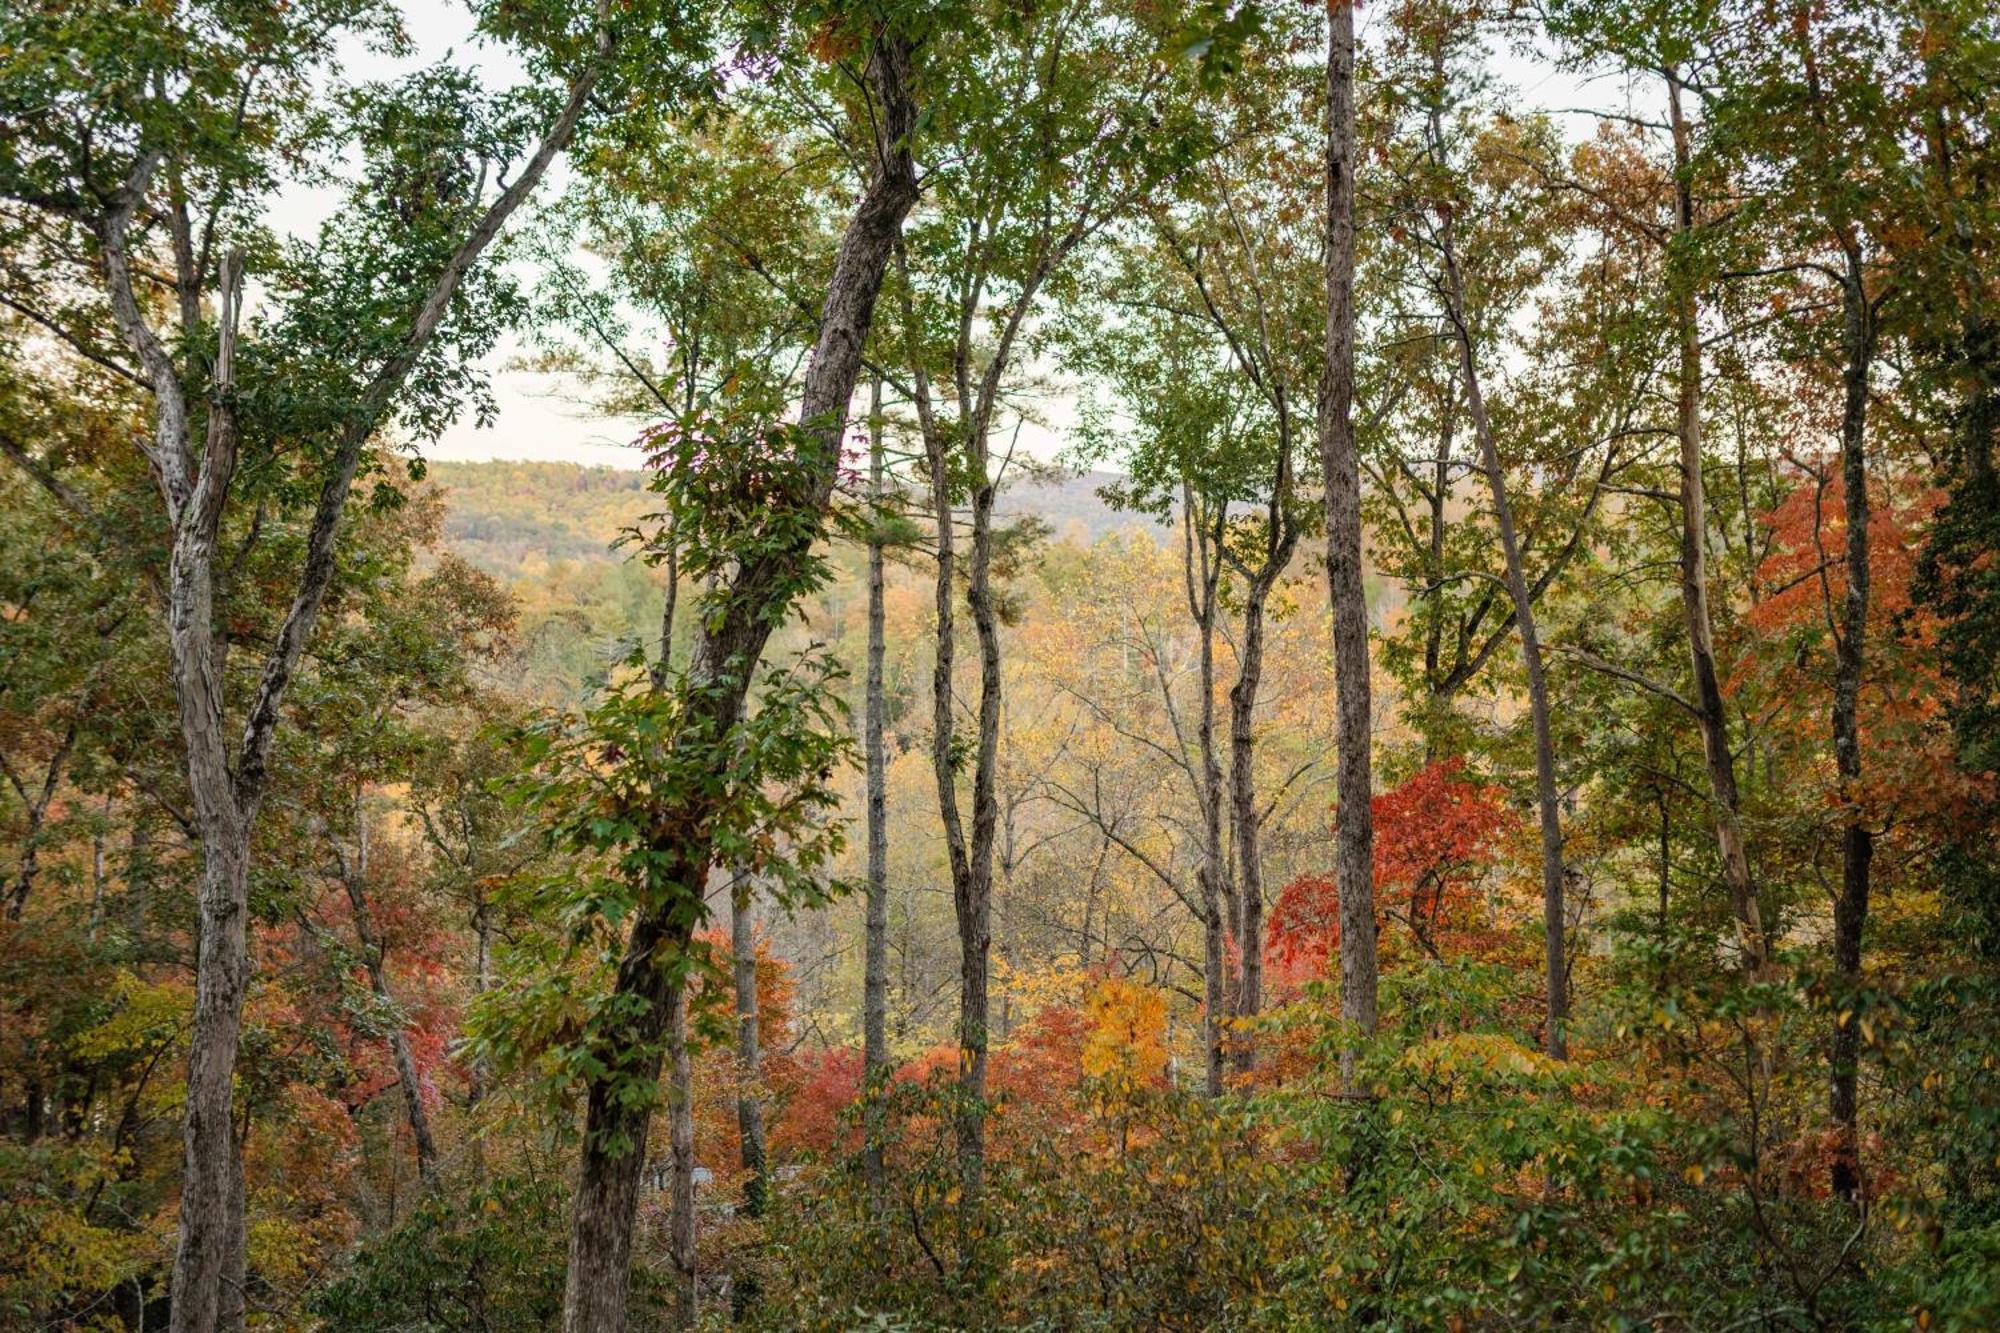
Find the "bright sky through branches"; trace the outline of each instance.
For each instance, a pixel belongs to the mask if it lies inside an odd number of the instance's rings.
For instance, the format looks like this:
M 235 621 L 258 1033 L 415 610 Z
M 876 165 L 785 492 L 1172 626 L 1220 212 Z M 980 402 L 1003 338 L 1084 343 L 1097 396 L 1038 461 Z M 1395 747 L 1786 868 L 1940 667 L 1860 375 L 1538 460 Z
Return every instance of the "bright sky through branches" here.
M 642 457 L 628 442 L 643 423 L 605 418 L 561 375 L 524 367 L 522 341 L 510 335 L 487 360 L 499 416 L 493 425 L 482 429 L 470 414 L 462 416 L 425 455 L 435 459 L 466 461 L 497 459 L 570 462 L 637 468 Z M 385 77 L 443 59 L 448 54 L 473 61 L 496 82 L 511 81 L 521 73 L 517 60 L 487 44 L 475 44 L 471 15 L 450 0 L 412 0 L 404 6 L 405 22 L 416 51 L 406 60 L 393 60 L 357 47 L 350 53 L 347 74 L 354 79 Z M 1557 115 L 1572 137 L 1590 132 L 1589 110 L 1625 110 L 1629 91 L 1616 79 L 1585 80 L 1557 67 L 1546 51 L 1495 51 L 1493 69 L 1517 93 L 1523 105 Z M 1075 416 L 1073 399 L 1059 389 L 1040 404 L 1051 426 L 1025 425 L 1019 438 L 1022 451 L 1044 460 L 1056 459 L 1067 445 L 1062 430 Z M 316 226 L 325 196 L 301 189 L 289 197 L 278 222 L 296 232 Z M 542 194 L 552 199 L 566 178 L 559 163 Z M 1364 9 L 1361 42 L 1369 42 L 1368 15 Z

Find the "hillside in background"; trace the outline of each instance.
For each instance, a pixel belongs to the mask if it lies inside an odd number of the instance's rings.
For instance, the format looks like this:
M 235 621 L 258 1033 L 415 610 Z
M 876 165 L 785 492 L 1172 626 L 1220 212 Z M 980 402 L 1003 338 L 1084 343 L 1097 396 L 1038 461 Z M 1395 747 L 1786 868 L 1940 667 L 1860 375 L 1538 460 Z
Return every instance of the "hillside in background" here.
M 490 572 L 507 576 L 536 572 L 554 565 L 616 558 L 610 544 L 654 508 L 641 471 L 550 461 L 432 462 L 428 475 L 447 493 L 447 540 L 460 555 Z M 1114 474 L 1092 472 L 1025 479 L 1011 487 L 1001 507 L 1006 514 L 1032 513 L 1048 524 L 1052 538 L 1086 545 L 1109 533 L 1136 527 L 1165 531 L 1146 518 L 1114 509 L 1098 492 L 1116 479 Z

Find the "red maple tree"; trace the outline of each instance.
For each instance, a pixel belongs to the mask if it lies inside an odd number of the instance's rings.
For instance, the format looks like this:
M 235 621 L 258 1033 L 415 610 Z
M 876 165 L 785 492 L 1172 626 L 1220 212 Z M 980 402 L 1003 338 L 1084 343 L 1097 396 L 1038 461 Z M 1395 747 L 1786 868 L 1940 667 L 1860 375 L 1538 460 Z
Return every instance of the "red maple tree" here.
M 1519 821 L 1499 787 L 1467 779 L 1462 756 L 1429 763 L 1412 778 L 1371 800 L 1375 832 L 1373 860 L 1378 918 L 1400 922 L 1425 954 L 1442 959 L 1445 949 L 1477 947 L 1487 933 L 1478 893 L 1506 832 Z M 1267 928 L 1267 949 L 1276 985 L 1294 984 L 1318 975 L 1338 942 L 1338 887 L 1332 875 L 1312 873 L 1293 880 L 1280 894 Z

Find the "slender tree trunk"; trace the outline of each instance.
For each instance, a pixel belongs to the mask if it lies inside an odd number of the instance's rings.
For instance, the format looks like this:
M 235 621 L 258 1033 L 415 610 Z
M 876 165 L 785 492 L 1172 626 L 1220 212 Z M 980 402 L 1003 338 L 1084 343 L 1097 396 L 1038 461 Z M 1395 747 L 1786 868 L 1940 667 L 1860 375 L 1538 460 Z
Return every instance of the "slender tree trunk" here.
M 886 1029 L 888 984 L 888 913 L 885 726 L 885 550 L 881 519 L 885 493 L 881 406 L 881 378 L 877 375 L 870 388 L 870 497 L 874 512 L 868 547 L 867 588 L 868 630 L 864 714 L 867 868 L 864 994 L 864 1067 L 868 1086 L 864 1133 L 864 1169 L 873 1211 L 880 1212 L 886 1189 L 883 1153 L 883 1115 L 879 1094 L 891 1068 Z
M 491 905 L 482 889 L 474 889 L 476 895 L 472 920 L 475 942 L 474 988 L 476 997 L 482 997 L 492 990 L 494 979 L 492 963 L 493 922 Z M 468 1094 L 468 1106 L 477 1106 L 486 1096 L 491 1072 L 484 1056 L 472 1061 Z
M 1263 962 L 1264 900 L 1261 854 L 1262 811 L 1259 807 L 1255 773 L 1255 718 L 1264 661 L 1267 605 L 1270 593 L 1293 558 L 1298 533 L 1291 514 L 1292 439 L 1289 428 L 1281 425 L 1278 460 L 1267 518 L 1267 544 L 1264 562 L 1247 580 L 1238 675 L 1230 694 L 1231 794 L 1238 866 L 1240 976 L 1237 998 L 1237 1015 L 1251 1018 L 1261 1011 Z M 1236 1066 L 1246 1073 L 1254 1064 L 1255 1051 L 1247 1040 L 1238 1039 Z M 1286 402 L 1281 395 L 1278 406 L 1283 414 Z
M 657 961 L 667 949 L 684 948 L 698 915 L 714 849 L 704 830 L 713 816 L 712 795 L 694 791 L 662 793 L 669 806 L 661 826 L 694 830 L 665 848 L 662 880 L 686 886 L 686 893 L 635 920 L 616 984 L 617 994 L 631 1002 L 631 1038 L 607 1036 L 598 1054 L 614 1072 L 590 1085 L 582 1162 L 573 1212 L 563 1326 L 565 1333 L 621 1333 L 626 1326 L 631 1240 L 648 1117 L 618 1098 L 628 1072 L 656 1081 L 660 1062 L 658 1041 L 667 1024 L 668 988 Z M 838 246 L 816 343 L 807 367 L 799 417 L 816 471 L 812 487 L 798 502 L 823 515 L 837 479 L 841 440 L 887 262 L 918 188 L 909 144 L 918 113 L 911 87 L 911 41 L 903 35 L 876 33 L 865 73 L 874 95 L 876 168 Z M 707 735 L 725 735 L 740 721 L 753 664 L 784 608 L 773 604 L 812 549 L 809 535 L 737 570 L 723 612 L 698 628 L 688 671 L 697 724 Z
M 767 1159 L 759 1025 L 756 947 L 753 918 L 754 886 L 746 877 L 732 885 L 731 941 L 737 1029 L 738 1085 L 737 1110 L 741 1150 L 741 1165 L 748 1177 L 745 1188 L 745 1212 L 754 1217 L 764 1213 L 768 1197 Z
M 970 929 L 966 931 L 968 973 L 962 980 L 968 1033 L 977 1033 L 979 1045 L 964 1082 L 964 1092 L 980 1106 L 967 1122 L 972 1130 L 967 1210 L 977 1205 L 983 1185 L 986 1086 L 990 1015 L 988 997 L 994 855 L 999 809 L 996 791 L 1000 725 L 1003 700 L 998 615 L 992 591 L 993 511 L 997 495 L 984 436 L 977 441 L 974 459 L 980 481 L 972 492 L 972 548 L 967 587 L 967 603 L 973 619 L 980 666 L 977 750 L 973 786 L 972 882 L 968 900 Z
M 931 486 L 936 560 L 934 591 L 935 648 L 932 687 L 932 768 L 946 840 L 960 950 L 959 1073 L 961 1087 L 975 1086 L 983 1090 L 986 1009 L 985 978 L 987 939 L 980 926 L 984 919 L 983 905 L 975 898 L 971 857 L 959 811 L 954 678 L 956 667 L 956 537 L 950 463 L 946 442 L 933 430 L 925 430 Z M 977 1157 L 983 1148 L 983 1128 L 975 1107 L 962 1108 L 955 1128 L 961 1188 L 976 1174 Z
M 1864 934 L 1868 915 L 1874 837 L 1857 805 L 1862 767 L 1858 698 L 1865 666 L 1871 568 L 1868 545 L 1870 513 L 1865 449 L 1869 384 L 1876 339 L 1874 316 L 1866 293 L 1862 253 L 1857 242 L 1847 241 L 1843 301 L 1844 402 L 1840 436 L 1840 457 L 1846 524 L 1844 556 L 1846 583 L 1837 647 L 1831 725 L 1844 814 L 1841 887 L 1835 904 L 1833 952 L 1839 990 L 1830 1047 L 1830 1112 L 1840 1137 L 1831 1172 L 1831 1188 L 1843 1198 L 1857 1198 L 1861 1190 L 1858 1124 L 1859 1025 L 1853 1019 L 1851 999 L 1861 984 Z
M 492 952 L 493 923 L 491 906 L 483 889 L 476 888 L 472 921 L 475 941 L 474 992 L 476 998 L 485 996 L 493 987 Z M 467 1110 L 470 1116 L 484 1101 L 490 1089 L 491 1070 L 486 1057 L 482 1054 L 473 1056 L 468 1071 Z M 482 1185 L 488 1176 L 482 1127 L 475 1121 L 468 1134 L 472 1179 Z
M 689 1037 L 689 991 L 685 980 L 677 977 L 669 986 L 667 1000 L 667 1056 L 670 1079 L 668 1101 L 670 1157 L 669 1258 L 673 1273 L 673 1292 L 670 1311 L 670 1327 L 676 1330 L 691 1330 L 699 1318 L 693 1113 L 692 1052 Z
M 1545 673 L 1532 596 L 1524 569 L 1506 480 L 1484 402 L 1470 333 L 1465 321 L 1464 293 L 1447 221 L 1441 240 L 1448 310 L 1459 350 L 1468 410 L 1474 426 L 1490 488 L 1525 671 L 1535 743 L 1537 805 L 1540 825 L 1544 908 L 1547 1021 L 1543 1044 L 1551 1058 L 1566 1059 L 1567 985 L 1565 947 L 1565 884 L 1555 759 Z
M 1261 678 L 1265 628 L 1265 596 L 1254 579 L 1247 590 L 1238 674 L 1230 694 L 1230 787 L 1237 867 L 1239 974 L 1235 1008 L 1238 1018 L 1252 1017 L 1261 1011 L 1264 894 L 1261 859 L 1261 824 L 1254 766 L 1255 743 L 1254 718 Z M 1240 1037 L 1234 1053 L 1236 1068 L 1246 1072 L 1253 1063 L 1254 1051 L 1248 1041 Z
M 1226 523 L 1226 503 L 1211 513 L 1199 503 L 1191 486 L 1183 486 L 1183 535 L 1185 596 L 1196 628 L 1198 648 L 1197 787 L 1201 810 L 1202 860 L 1198 875 L 1199 900 L 1203 914 L 1204 970 L 1203 1046 L 1206 1095 L 1215 1099 L 1223 1094 L 1226 1066 L 1226 1027 L 1231 1011 L 1226 960 L 1225 861 L 1222 818 L 1223 780 L 1216 741 L 1214 641 L 1217 593 L 1221 572 L 1221 545 Z
M 1456 428 L 1456 379 L 1447 384 L 1439 414 L 1440 421 L 1435 458 L 1432 462 L 1432 483 L 1427 496 L 1428 530 L 1426 577 L 1432 588 L 1426 595 L 1425 671 L 1424 678 L 1432 710 L 1450 695 L 1442 666 L 1443 610 L 1437 594 L 1445 585 L 1444 557 L 1448 499 L 1451 493 L 1451 454 Z M 1426 728 L 1424 761 L 1427 765 L 1437 757 L 1431 727 Z
M 368 872 L 367 828 L 359 792 L 355 799 L 356 845 L 353 861 L 342 860 L 341 875 L 372 992 L 384 1018 L 388 1043 L 404 1100 L 406 1115 L 412 1134 L 420 1180 L 427 1184 L 435 1178 L 437 1152 L 413 1054 L 387 977 L 384 945 L 375 928 L 365 885 Z
M 25 807 L 27 824 L 21 844 L 16 880 L 8 901 L 6 915 L 8 919 L 17 921 L 21 919 L 38 877 L 41 840 L 48 812 L 61 781 L 66 761 L 78 735 L 79 725 L 72 720 L 45 770 L 45 779 L 37 792 L 31 793 L 14 775 L 14 770 L 9 766 L 6 771 Z M 101 848 L 101 833 L 97 842 Z
M 1001 692 L 998 628 L 990 587 L 993 489 L 982 441 L 972 441 L 967 450 L 975 469 L 971 495 L 972 543 L 967 568 L 967 599 L 977 636 L 981 671 L 977 747 L 972 795 L 973 817 L 969 840 L 959 809 L 957 790 L 957 736 L 953 683 L 956 665 L 955 590 L 957 562 L 949 462 L 944 439 L 928 431 L 933 479 L 933 505 L 938 547 L 936 595 L 937 643 L 933 685 L 933 764 L 953 878 L 954 906 L 960 945 L 959 1081 L 962 1103 L 956 1126 L 962 1233 L 968 1237 L 983 1186 L 985 1142 L 985 1097 L 989 1039 L 989 985 L 993 843 L 998 824 L 994 786 Z
M 975 487 L 972 498 L 972 546 L 967 592 L 980 657 L 980 695 L 973 793 L 973 821 L 969 875 L 960 916 L 962 956 L 961 995 L 961 1088 L 966 1108 L 959 1127 L 963 1194 L 961 1215 L 969 1220 L 983 1195 L 987 1074 L 990 1014 L 989 990 L 994 844 L 998 814 L 995 790 L 1001 687 L 997 616 L 992 602 L 991 575 L 993 486 L 989 480 Z
M 1326 162 L 1327 225 L 1325 370 L 1321 383 L 1318 426 L 1328 533 L 1327 565 L 1333 625 L 1337 701 L 1336 862 L 1339 902 L 1341 1005 L 1342 1018 L 1366 1037 L 1377 1025 L 1377 949 L 1372 870 L 1372 714 L 1367 611 L 1362 571 L 1359 455 L 1354 430 L 1354 173 L 1356 162 L 1354 107 L 1354 0 L 1329 0 L 1328 94 L 1329 116 Z
M 937 560 L 934 600 L 936 641 L 932 691 L 932 764 L 953 887 L 953 904 L 960 945 L 959 1070 L 960 1108 L 954 1125 L 960 1184 L 959 1228 L 962 1254 L 968 1254 L 984 1180 L 986 1075 L 990 1034 L 989 997 L 993 853 L 999 815 L 995 789 L 1001 693 L 998 623 L 991 592 L 992 512 L 996 489 L 990 471 L 986 411 L 972 400 L 964 343 L 960 343 L 956 381 L 972 532 L 966 595 L 980 656 L 980 696 L 969 837 L 959 801 L 957 725 L 954 684 L 957 658 L 956 589 L 958 562 L 953 500 L 955 477 L 952 443 L 934 415 L 924 361 L 912 351 L 911 364 L 930 477 Z
M 1682 533 L 1680 572 L 1684 617 L 1692 661 L 1695 702 L 1713 805 L 1717 845 L 1736 923 L 1743 966 L 1752 973 L 1763 966 L 1766 939 L 1742 830 L 1739 793 L 1729 741 L 1727 714 L 1716 665 L 1709 605 L 1701 411 L 1702 353 L 1695 286 L 1690 274 L 1681 274 L 1673 297 L 1679 344 L 1677 415 L 1680 456 Z M 1692 191 L 1692 135 L 1682 107 L 1682 86 L 1677 70 L 1668 70 L 1667 79 L 1676 171 L 1676 237 L 1684 264 L 1691 264 L 1695 225 Z

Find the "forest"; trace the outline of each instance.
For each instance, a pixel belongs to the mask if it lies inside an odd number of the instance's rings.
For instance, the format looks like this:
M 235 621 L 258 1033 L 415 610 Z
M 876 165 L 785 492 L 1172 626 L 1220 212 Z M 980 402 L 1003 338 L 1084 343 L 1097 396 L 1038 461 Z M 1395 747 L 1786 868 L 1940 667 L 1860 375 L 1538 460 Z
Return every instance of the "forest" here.
M 791 0 L 11 0 L 0 28 L 0 1328 L 398 1333 L 748 1329 L 2000 1329 L 2000 13 L 1984 0 Z M 505 384 L 554 384 L 573 419 L 628 445 L 629 467 L 584 466 L 511 426 Z M 443 449 L 479 425 L 487 462 Z

